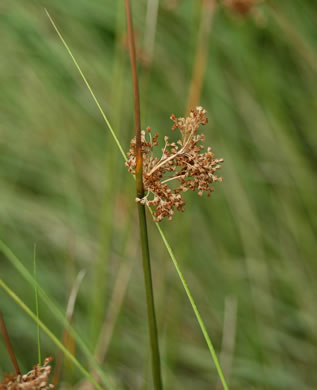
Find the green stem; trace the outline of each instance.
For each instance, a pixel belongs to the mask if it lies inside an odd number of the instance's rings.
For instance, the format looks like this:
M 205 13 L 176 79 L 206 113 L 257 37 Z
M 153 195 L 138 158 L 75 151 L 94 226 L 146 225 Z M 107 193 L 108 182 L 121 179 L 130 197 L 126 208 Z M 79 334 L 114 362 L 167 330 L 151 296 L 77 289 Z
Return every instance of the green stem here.
M 141 245 L 142 249 L 143 265 L 147 307 L 147 311 L 151 346 L 152 360 L 152 370 L 154 386 L 156 390 L 162 390 L 163 386 L 162 387 L 161 371 L 160 358 L 158 340 L 158 335 L 154 301 L 152 280 L 149 248 L 145 206 L 139 203 L 138 204 L 138 209 L 140 233 Z
M 152 360 L 152 373 L 155 390 L 163 390 L 161 375 L 160 358 L 158 342 L 158 335 L 155 311 L 151 270 L 149 246 L 148 240 L 147 225 L 146 221 L 145 206 L 139 202 L 138 207 L 140 236 L 141 244 L 146 296 L 148 321 Z M 136 192 L 138 198 L 143 198 L 144 194 L 143 181 L 143 163 L 141 143 L 141 126 L 140 105 L 136 58 L 135 44 L 131 8 L 129 0 L 125 0 L 125 6 L 127 23 L 130 59 L 132 75 L 134 103 L 134 112 L 136 143 Z
M 40 366 L 42 361 L 41 357 L 41 353 L 40 334 L 40 327 L 38 323 L 37 326 L 37 338 L 38 358 L 38 363 Z M 34 278 L 37 282 L 37 276 L 36 257 L 36 244 L 34 244 L 33 257 L 33 262 Z M 35 299 L 36 315 L 39 320 L 39 307 L 38 292 L 38 288 L 36 284 L 34 288 L 35 290 Z

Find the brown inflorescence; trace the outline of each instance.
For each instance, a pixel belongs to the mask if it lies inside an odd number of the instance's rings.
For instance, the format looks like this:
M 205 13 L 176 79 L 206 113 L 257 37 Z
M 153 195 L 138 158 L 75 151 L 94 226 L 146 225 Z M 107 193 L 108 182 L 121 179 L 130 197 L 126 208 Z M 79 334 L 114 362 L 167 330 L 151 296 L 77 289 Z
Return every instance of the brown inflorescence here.
M 51 372 L 51 368 L 49 364 L 52 360 L 50 356 L 49 358 L 45 359 L 43 366 L 38 365 L 34 366 L 33 370 L 24 375 L 8 374 L 4 377 L 3 381 L 0 384 L 0 390 L 50 390 L 54 388 L 54 384 L 49 384 L 49 376 Z
M 252 9 L 259 1 L 260 0 L 223 0 L 223 2 L 226 7 L 235 11 L 242 15 L 247 15 Z
M 204 134 L 198 134 L 199 126 L 208 123 L 205 110 L 201 107 L 197 107 L 196 109 L 191 111 L 188 117 L 184 118 L 177 118 L 172 114 L 170 118 L 174 123 L 172 130 L 179 130 L 180 134 L 180 139 L 176 142 L 170 142 L 168 136 L 164 137 L 165 144 L 162 150 L 162 154 L 160 158 L 154 156 L 153 149 L 158 146 L 158 136 L 157 132 L 152 138 L 151 130 L 149 127 L 141 132 L 141 144 L 143 160 L 143 183 L 145 194 L 144 198 L 136 198 L 136 201 L 149 206 L 153 206 L 153 214 L 156 222 L 160 222 L 165 217 L 171 220 L 175 210 L 184 211 L 185 202 L 182 194 L 188 190 L 195 191 L 201 196 L 205 193 L 209 196 L 214 190 L 211 184 L 217 181 L 223 181 L 221 177 L 216 176 L 216 172 L 221 166 L 223 159 L 215 159 L 210 147 L 208 147 L 207 152 L 203 152 L 204 148 L 202 144 L 205 139 Z M 134 136 L 131 143 L 126 164 L 130 173 L 135 174 L 136 166 L 136 141 Z

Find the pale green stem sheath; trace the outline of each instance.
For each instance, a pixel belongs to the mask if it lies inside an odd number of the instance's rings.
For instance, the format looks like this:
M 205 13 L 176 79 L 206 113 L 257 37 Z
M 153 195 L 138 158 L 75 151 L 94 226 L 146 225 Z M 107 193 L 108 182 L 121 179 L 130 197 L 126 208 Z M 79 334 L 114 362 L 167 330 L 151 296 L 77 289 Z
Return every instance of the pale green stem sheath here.
M 141 245 L 142 249 L 143 266 L 145 285 L 147 308 L 148 319 L 150 338 L 152 358 L 152 367 L 153 379 L 154 385 L 156 390 L 162 390 L 163 386 L 162 387 L 161 370 L 160 357 L 158 341 L 158 335 L 156 318 L 155 311 L 153 289 L 151 270 L 149 247 L 148 242 L 147 223 L 146 221 L 145 206 L 139 203 L 138 204 L 138 208 L 140 232 Z

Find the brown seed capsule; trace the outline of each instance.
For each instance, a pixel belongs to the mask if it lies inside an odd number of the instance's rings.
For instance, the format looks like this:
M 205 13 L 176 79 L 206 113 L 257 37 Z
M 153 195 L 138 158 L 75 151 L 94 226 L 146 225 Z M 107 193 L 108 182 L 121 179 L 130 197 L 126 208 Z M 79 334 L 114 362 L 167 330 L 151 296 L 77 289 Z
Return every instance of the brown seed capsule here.
M 223 0 L 224 5 L 228 8 L 244 16 L 248 14 L 256 4 L 259 0 Z
M 179 130 L 180 139 L 176 142 L 170 143 L 168 135 L 164 137 L 165 144 L 160 158 L 154 157 L 153 152 L 154 146 L 158 145 L 157 140 L 158 136 L 157 132 L 152 140 L 150 128 L 146 128 L 149 140 L 146 139 L 146 133 L 142 130 L 141 137 L 141 145 L 143 156 L 143 184 L 146 195 L 143 199 L 136 198 L 136 201 L 153 207 L 153 215 L 156 221 L 158 222 L 165 218 L 171 220 L 175 210 L 184 211 L 185 202 L 181 195 L 188 190 L 194 191 L 198 190 L 198 195 L 202 196 L 205 190 L 209 196 L 213 190 L 212 183 L 218 181 L 222 181 L 222 178 L 215 175 L 216 171 L 220 169 L 223 159 L 215 159 L 212 151 L 210 147 L 207 148 L 207 152 L 203 153 L 204 148 L 202 144 L 205 139 L 204 134 L 198 134 L 199 125 L 205 125 L 208 121 L 205 110 L 201 107 L 197 107 L 196 109 L 191 111 L 188 117 L 184 118 L 182 117 L 178 118 L 173 114 L 170 118 L 174 122 L 172 130 Z M 136 164 L 136 157 L 135 153 L 136 143 L 134 137 L 131 142 L 131 146 L 129 151 L 127 165 L 129 172 L 135 174 Z
M 49 384 L 49 376 L 51 372 L 51 368 L 49 364 L 52 360 L 51 356 L 50 358 L 45 359 L 43 366 L 38 365 L 34 366 L 33 370 L 22 376 L 22 375 L 7 374 L 4 378 L 0 385 L 0 390 L 46 390 L 53 389 L 55 385 Z

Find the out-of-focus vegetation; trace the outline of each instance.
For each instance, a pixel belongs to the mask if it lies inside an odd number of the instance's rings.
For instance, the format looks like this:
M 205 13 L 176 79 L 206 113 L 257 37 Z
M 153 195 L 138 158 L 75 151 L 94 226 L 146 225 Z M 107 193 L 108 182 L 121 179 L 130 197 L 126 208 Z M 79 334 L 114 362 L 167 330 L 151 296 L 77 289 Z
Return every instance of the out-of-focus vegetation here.
M 285 0 L 260 4 L 246 17 L 239 16 L 217 3 L 208 38 L 203 44 L 207 60 L 200 103 L 209 112 L 210 124 L 202 129 L 216 156 L 226 159 L 221 172 L 225 182 L 216 184 L 212 198 L 185 193 L 188 201 L 186 213 L 175 215 L 173 221 L 161 224 L 174 250 L 219 354 L 231 389 L 312 390 L 317 388 L 317 306 L 316 220 L 317 74 L 317 3 L 309 0 Z M 79 271 L 86 270 L 74 311 L 73 324 L 93 352 L 101 329 L 105 322 L 105 357 L 102 365 L 116 389 L 143 389 L 151 383 L 143 282 L 136 224 L 134 182 L 128 173 L 114 142 L 86 88 L 42 9 L 48 8 L 76 56 L 126 150 L 133 135 L 133 107 L 131 81 L 127 49 L 123 1 L 97 0 L 45 0 L 37 1 L 11 0 L 0 5 L 0 189 L 0 237 L 32 273 L 34 243 L 37 248 L 37 277 L 40 285 L 65 311 L 69 295 Z M 204 3 L 196 0 L 171 1 L 160 0 L 156 16 L 154 0 L 132 1 L 138 52 L 143 127 L 149 126 L 163 138 L 171 129 L 170 113 L 182 116 L 186 110 L 196 56 Z M 217 389 L 217 375 L 197 323 L 168 254 L 153 224 L 149 223 L 155 289 L 165 389 Z M 37 362 L 37 338 L 35 325 L 2 290 L 1 306 L 21 368 L 25 372 Z M 1 254 L 0 276 L 31 308 L 35 309 L 34 290 Z M 64 330 L 47 307 L 40 301 L 40 317 L 60 339 Z M 63 380 L 76 387 L 82 375 L 65 361 Z M 4 345 L 0 341 L 0 375 L 12 370 Z M 42 333 L 42 356 L 58 355 L 56 346 Z M 85 366 L 85 359 L 74 346 L 73 351 Z

